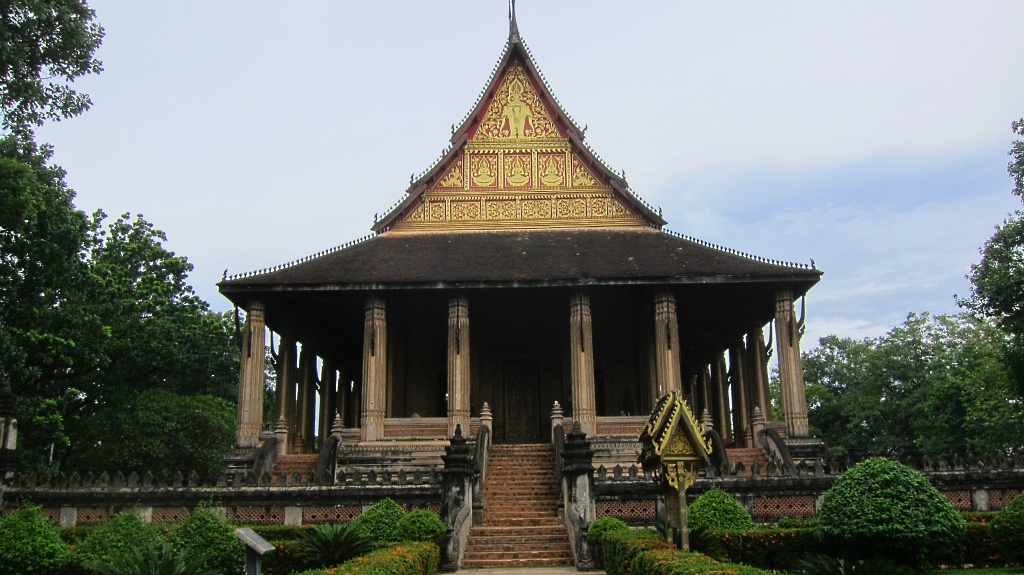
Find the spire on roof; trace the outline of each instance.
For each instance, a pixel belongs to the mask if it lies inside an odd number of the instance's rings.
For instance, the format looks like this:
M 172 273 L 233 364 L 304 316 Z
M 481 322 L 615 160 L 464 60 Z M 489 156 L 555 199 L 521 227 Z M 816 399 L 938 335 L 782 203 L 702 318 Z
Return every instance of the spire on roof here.
M 517 24 L 515 10 L 515 0 L 510 0 L 509 19 L 510 19 L 509 36 L 509 44 L 520 41 L 520 37 Z

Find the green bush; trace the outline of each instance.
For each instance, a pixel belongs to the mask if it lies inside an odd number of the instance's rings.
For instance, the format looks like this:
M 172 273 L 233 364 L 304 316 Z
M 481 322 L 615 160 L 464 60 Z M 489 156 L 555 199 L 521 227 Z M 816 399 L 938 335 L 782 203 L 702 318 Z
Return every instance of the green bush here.
M 268 541 L 296 541 L 301 539 L 306 532 L 314 527 L 310 525 L 294 526 L 278 525 L 253 525 L 249 527 L 256 533 Z
M 737 502 L 735 498 L 718 488 L 712 488 L 697 498 L 688 510 L 688 524 L 690 529 L 702 528 L 706 530 L 715 532 L 733 530 L 754 529 L 754 523 L 747 511 Z
M 240 572 L 244 563 L 244 546 L 234 533 L 234 527 L 223 518 L 215 515 L 207 507 L 198 507 L 191 512 L 185 521 L 171 528 L 168 539 L 175 551 L 183 553 L 188 562 L 203 557 L 202 568 L 230 575 Z
M 845 553 L 852 557 L 886 556 L 896 562 L 917 566 L 950 559 L 965 534 L 965 523 L 946 498 L 919 473 L 900 463 L 877 457 L 860 462 L 842 474 L 824 496 L 819 516 L 822 533 L 842 545 Z
M 638 554 L 651 550 L 659 550 L 674 549 L 656 531 L 646 530 L 631 530 L 627 531 L 607 531 L 602 537 L 601 545 L 605 568 L 607 575 L 628 575 L 632 572 L 628 568 Z
M 294 548 L 294 554 L 309 565 L 321 567 L 334 566 L 353 558 L 367 553 L 373 550 L 373 541 L 364 535 L 360 529 L 350 524 L 327 524 L 317 526 L 305 532 Z
M 999 543 L 1001 548 L 1007 553 L 1004 560 L 1014 563 L 1024 563 L 1024 492 L 1014 498 L 1009 504 L 1005 506 L 991 522 L 991 530 L 993 538 Z
M 821 540 L 816 529 L 803 528 L 799 529 L 757 529 L 721 532 L 714 534 L 725 547 L 725 560 L 751 565 L 759 568 L 786 571 L 804 556 L 828 552 Z
M 434 543 L 412 542 L 404 542 L 385 547 L 348 561 L 337 567 L 305 571 L 297 575 L 434 575 L 440 562 L 440 549 Z
M 168 542 L 161 545 L 151 544 L 133 549 L 129 553 L 117 556 L 111 561 L 95 561 L 86 564 L 96 575 L 222 575 L 218 572 L 203 568 L 203 556 L 189 561 L 184 552 L 175 552 Z
M 122 512 L 93 531 L 78 545 L 76 551 L 83 561 L 98 561 L 104 563 L 111 563 L 118 558 L 132 557 L 137 549 L 143 549 L 151 545 L 158 546 L 164 541 L 162 535 L 153 525 L 142 522 L 135 510 Z
M 1013 555 L 1013 550 L 1006 550 L 993 536 L 990 523 L 970 522 L 966 526 L 966 535 L 961 544 L 959 556 L 956 562 L 958 564 L 969 564 L 978 567 L 994 567 L 1004 565 L 1007 555 Z
M 352 524 L 356 526 L 368 537 L 375 542 L 382 543 L 396 541 L 396 531 L 398 523 L 402 519 L 404 512 L 400 506 L 388 497 L 374 504 L 353 520 Z
M 630 529 L 626 523 L 615 517 L 603 517 L 590 524 L 588 531 L 588 539 L 590 543 L 600 545 L 603 537 L 606 533 L 613 532 L 628 532 Z
M 883 557 L 877 557 L 866 559 L 837 559 L 824 555 L 814 555 L 799 561 L 795 565 L 795 573 L 802 575 L 912 575 L 914 571 L 905 566 L 893 563 L 890 559 Z
M 700 553 L 682 553 L 664 541 L 655 531 L 612 531 L 605 534 L 602 539 L 602 544 L 607 575 L 762 575 L 767 573 L 754 568 L 743 565 L 718 562 Z
M 446 532 L 446 527 L 435 512 L 425 509 L 416 509 L 404 515 L 397 524 L 395 535 L 398 541 L 411 541 L 432 542 Z
M 24 506 L 0 522 L 0 563 L 3 567 L 3 573 L 11 575 L 62 575 L 74 569 L 75 563 L 68 546 L 61 538 L 60 529 L 42 515 L 38 506 Z

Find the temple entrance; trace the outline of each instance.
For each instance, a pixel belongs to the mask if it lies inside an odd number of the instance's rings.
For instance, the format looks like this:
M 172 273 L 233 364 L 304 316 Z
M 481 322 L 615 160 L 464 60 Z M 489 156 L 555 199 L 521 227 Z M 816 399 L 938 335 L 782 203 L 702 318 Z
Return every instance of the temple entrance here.
M 540 443 L 540 435 L 537 415 L 540 411 L 538 366 L 536 361 L 505 362 L 504 376 L 505 402 L 505 435 L 506 443 L 518 444 L 523 443 Z

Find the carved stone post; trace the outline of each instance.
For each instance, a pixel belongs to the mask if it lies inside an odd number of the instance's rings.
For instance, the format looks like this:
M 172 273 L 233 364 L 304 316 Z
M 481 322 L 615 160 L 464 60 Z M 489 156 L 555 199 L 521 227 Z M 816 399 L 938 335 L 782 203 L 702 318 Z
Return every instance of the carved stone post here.
M 363 441 L 375 441 L 383 439 L 386 403 L 387 361 L 386 305 L 382 297 L 370 295 L 367 300 L 365 307 L 364 340 L 362 387 L 362 413 L 361 417 Z
M 555 442 L 555 427 L 562 426 L 564 414 L 562 408 L 557 400 L 553 404 L 550 417 L 552 434 L 551 439 L 553 445 Z
M 265 351 L 265 329 L 264 304 L 262 300 L 253 299 L 249 302 L 242 344 L 236 432 L 236 446 L 241 447 L 258 447 L 259 443 L 258 435 L 262 427 L 263 411 Z
M 315 418 L 316 372 L 316 356 L 308 346 L 303 345 L 300 355 L 299 368 L 297 419 L 298 423 L 298 431 L 295 443 L 295 452 L 300 453 L 311 453 L 313 449 L 313 442 Z
M 285 450 L 281 453 L 291 453 L 290 445 L 294 438 L 294 403 L 296 390 L 297 358 L 297 343 L 295 338 L 283 332 L 277 358 L 276 374 L 277 378 L 275 400 L 275 423 L 283 418 L 286 430 L 283 447 L 278 447 Z
M 759 408 L 765 421 L 772 421 L 771 399 L 768 387 L 768 356 L 762 330 L 759 329 L 747 335 L 747 361 L 748 377 L 747 381 L 750 400 L 749 405 Z
M 800 336 L 793 308 L 792 290 L 781 290 L 776 297 L 776 351 L 778 356 L 782 404 L 786 425 L 787 437 L 802 438 L 809 436 L 807 411 L 799 343 Z
M 447 379 L 448 401 L 448 437 L 453 436 L 457 425 L 468 433 L 470 426 L 471 387 L 469 314 L 468 313 L 468 299 L 463 296 L 453 296 L 449 298 L 448 329 L 448 372 Z
M 447 537 L 442 549 L 441 570 L 447 572 L 453 572 L 458 570 L 472 523 L 472 504 L 474 468 L 472 453 L 463 434 L 461 426 L 458 426 L 450 440 L 450 445 L 445 447 L 446 454 L 442 458 L 444 465 L 442 488 L 442 503 L 441 516 L 447 527 Z
M 317 435 L 318 436 L 320 445 L 322 445 L 330 433 L 331 425 L 335 412 L 335 392 L 337 384 L 336 377 L 337 373 L 333 366 L 333 362 L 327 358 L 323 358 L 320 380 L 321 382 L 319 392 L 320 403 L 319 404 L 319 427 Z
M 586 437 L 580 430 L 575 429 L 568 435 L 563 456 L 561 473 L 564 510 L 564 522 L 567 529 L 575 560 L 575 564 L 578 570 L 594 569 L 594 561 L 588 542 L 588 531 L 590 524 L 596 519 L 596 502 L 592 460 L 594 454 Z
M 746 433 L 750 424 L 750 417 L 748 405 L 748 395 L 746 391 L 746 373 L 745 364 L 746 356 L 743 338 L 739 336 L 729 351 L 730 362 L 729 369 L 729 378 L 731 386 L 731 390 L 733 425 L 734 441 L 737 446 L 746 446 Z
M 591 436 L 596 433 L 596 420 L 593 353 L 592 323 L 589 296 L 581 291 L 572 294 L 570 301 L 570 339 L 571 377 L 573 398 L 572 413 L 577 428 Z
M 682 383 L 680 370 L 679 341 L 679 335 L 675 296 L 670 289 L 662 289 L 655 293 L 655 343 L 657 380 L 658 386 L 657 395 L 658 399 L 671 391 L 682 391 Z
M 723 441 L 728 443 L 731 437 L 729 420 L 728 385 L 724 355 L 719 352 L 711 365 L 711 390 L 713 411 L 712 412 L 716 428 Z

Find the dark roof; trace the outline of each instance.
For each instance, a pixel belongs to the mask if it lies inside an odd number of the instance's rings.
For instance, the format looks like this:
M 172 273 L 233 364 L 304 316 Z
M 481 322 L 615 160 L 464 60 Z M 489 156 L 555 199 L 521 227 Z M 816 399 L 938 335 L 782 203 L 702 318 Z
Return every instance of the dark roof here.
M 439 232 L 388 232 L 296 264 L 263 273 L 245 274 L 226 279 L 219 284 L 222 293 L 305 290 L 370 289 L 413 287 L 429 288 L 640 283 L 789 282 L 801 294 L 820 279 L 821 272 L 806 265 L 774 263 L 652 228 L 584 228 L 572 229 Z

